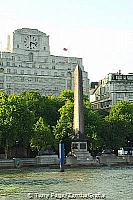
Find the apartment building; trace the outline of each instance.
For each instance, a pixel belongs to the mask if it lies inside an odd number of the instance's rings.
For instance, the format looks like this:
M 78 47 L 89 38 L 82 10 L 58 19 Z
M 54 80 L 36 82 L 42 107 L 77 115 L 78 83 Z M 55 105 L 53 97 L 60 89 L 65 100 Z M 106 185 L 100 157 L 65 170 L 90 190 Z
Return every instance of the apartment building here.
M 118 73 L 110 73 L 103 79 L 98 82 L 98 84 L 95 84 L 95 85 L 96 86 L 91 89 L 90 97 L 92 105 L 94 109 L 106 109 L 110 108 L 113 104 L 115 104 L 120 101 L 124 100 L 126 101 L 133 102 L 133 73 L 126 74 L 122 74 L 120 70 Z M 94 84 L 92 84 L 93 86 L 94 86 Z

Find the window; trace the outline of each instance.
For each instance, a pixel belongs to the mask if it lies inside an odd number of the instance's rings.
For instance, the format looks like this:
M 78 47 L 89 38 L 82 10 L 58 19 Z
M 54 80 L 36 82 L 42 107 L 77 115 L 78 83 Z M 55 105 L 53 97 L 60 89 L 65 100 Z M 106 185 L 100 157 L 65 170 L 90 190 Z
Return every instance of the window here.
M 125 76 L 124 74 L 122 78 L 124 79 L 122 80 L 124 80 L 128 79 L 127 78 L 126 74 Z
M 0 60 L 0 65 L 3 66 L 3 62 L 1 61 Z
M 15 59 L 15 57 L 13 55 L 11 59 L 14 61 Z
M 12 93 L 10 88 L 9 90 L 8 88 L 7 93 L 9 95 Z
M 21 82 L 24 82 L 24 77 L 21 77 Z
M 4 87 L 3 83 L 0 83 L 0 89 L 3 89 Z
M 7 84 L 7 88 L 11 88 L 11 84 Z
M 18 56 L 18 61 L 20 61 L 20 56 Z
M 17 48 L 19 48 L 19 44 L 17 44 Z
M 29 54 L 29 61 L 31 61 L 32 63 L 33 59 L 33 53 L 31 51 Z
M 130 99 L 127 101 L 132 102 L 133 102 L 133 99 Z
M 57 76 L 57 72 L 54 72 L 54 76 Z
M 117 93 L 117 98 L 120 99 L 124 99 L 124 93 Z
M 58 87 L 53 88 L 56 90 L 58 90 Z
M 32 68 L 35 68 L 35 63 L 33 63 L 32 66 Z
M 38 82 L 38 77 L 35 77 L 35 82 Z
M 55 69 L 55 66 L 52 66 L 52 69 Z
M 30 78 L 29 76 L 28 81 L 31 82 L 32 80 L 31 76 Z
M 44 47 L 44 52 L 46 49 L 46 47 Z
M 133 75 L 130 75 L 128 76 L 127 77 L 128 80 L 133 80 Z
M 129 98 L 132 98 L 133 100 L 133 93 L 129 93 Z
M 13 72 L 15 74 L 17 74 L 17 69 L 14 69 Z
M 20 73 L 23 74 L 24 74 L 24 70 L 21 70 Z
M 7 69 L 7 73 L 11 73 L 11 71 L 8 67 Z
M 10 62 L 7 62 L 7 66 L 10 66 Z

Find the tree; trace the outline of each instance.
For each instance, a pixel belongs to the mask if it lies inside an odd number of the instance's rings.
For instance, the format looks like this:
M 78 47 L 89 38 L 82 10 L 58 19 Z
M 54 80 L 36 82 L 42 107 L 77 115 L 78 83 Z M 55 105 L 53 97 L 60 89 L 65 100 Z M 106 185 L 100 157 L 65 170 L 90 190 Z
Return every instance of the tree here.
M 5 147 L 4 137 L 4 133 L 6 136 L 6 132 L 8 131 L 8 123 L 6 119 L 7 115 L 7 106 L 8 96 L 5 92 L 4 90 L 0 90 L 0 143 L 1 147 Z
M 45 118 L 46 123 L 50 125 L 52 131 L 52 126 L 55 126 L 60 116 L 60 113 L 58 111 L 63 104 L 59 98 L 57 97 L 51 96 L 47 96 L 49 97 L 43 97 L 43 101 L 42 106 L 43 104 L 42 108 L 42 112 L 40 116 L 44 118 Z
M 58 142 L 61 140 L 65 143 L 66 154 L 70 151 L 71 141 L 73 134 L 73 103 L 69 100 L 67 100 L 63 106 L 59 109 L 60 115 L 60 117 L 58 121 L 57 120 L 57 124 L 54 128 L 54 131 L 55 137 Z
M 108 146 L 112 148 L 116 148 L 117 149 L 125 145 L 127 141 L 128 140 L 129 140 L 133 141 L 133 103 L 131 103 L 126 101 L 122 101 L 112 106 L 112 108 L 108 116 L 105 117 L 105 121 L 107 122 L 107 127 L 108 125 L 107 132 L 106 141 Z
M 21 94 L 20 95 L 21 100 L 22 98 L 23 103 L 27 105 L 28 109 L 33 112 L 35 116 L 35 120 L 38 120 L 39 116 L 40 117 L 43 105 L 42 106 L 43 99 L 41 95 L 40 94 L 40 93 L 33 91 L 26 91 Z
M 90 103 L 88 99 L 85 98 L 84 101 L 84 110 L 85 126 L 85 134 L 89 141 L 89 147 L 91 150 L 95 150 L 99 148 L 100 149 L 103 144 L 102 133 L 103 135 L 104 127 L 104 121 L 100 114 L 96 111 L 93 111 Z
M 5 105 L 7 101 L 8 97 L 8 96 L 4 90 L 0 90 L 0 106 Z
M 56 123 L 59 118 L 59 114 L 58 110 L 61 106 L 61 101 L 58 97 L 50 96 L 42 96 L 37 92 L 31 91 L 27 91 L 23 93 L 22 92 L 21 96 L 23 100 L 26 104 L 28 106 L 29 110 L 33 112 L 35 116 L 35 123 L 41 116 L 44 120 L 45 118 L 46 123 L 50 125 L 51 126 L 56 125 Z
M 71 100 L 69 101 L 74 102 L 74 92 L 71 90 L 64 90 L 60 93 L 59 98 L 64 102 L 68 100 Z
M 29 144 L 29 140 L 31 136 L 32 129 L 34 120 L 34 116 L 32 112 L 27 108 L 26 104 L 24 104 L 19 95 L 14 94 L 9 96 L 8 97 L 5 104 L 2 105 L 0 109 L 0 119 L 1 137 L 1 145 L 3 145 L 6 149 L 7 147 L 9 148 L 15 145 L 15 142 L 18 141 L 23 140 L 25 144 L 25 146 Z
M 12 134 L 16 135 L 16 139 L 21 139 L 22 137 L 26 145 L 28 145 L 30 140 L 33 126 L 34 120 L 34 113 L 31 111 L 29 109 L 25 103 L 24 103 L 19 95 L 13 94 L 14 95 L 10 95 L 8 99 L 8 104 L 10 109 L 9 110 L 9 117 L 11 117 L 12 121 L 11 126 L 11 130 Z
M 31 140 L 31 143 L 30 144 L 33 149 L 37 149 L 38 151 L 42 148 L 46 149 L 48 145 L 54 145 L 54 136 L 51 131 L 50 128 L 50 126 L 46 124 L 46 121 L 45 123 L 43 119 L 41 116 L 34 126 L 34 134 Z

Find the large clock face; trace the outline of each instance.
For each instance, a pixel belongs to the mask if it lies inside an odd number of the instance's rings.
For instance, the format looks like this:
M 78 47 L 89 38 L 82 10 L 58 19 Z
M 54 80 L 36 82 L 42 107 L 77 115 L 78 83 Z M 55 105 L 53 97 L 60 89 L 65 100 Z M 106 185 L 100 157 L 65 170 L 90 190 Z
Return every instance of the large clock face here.
M 32 49 L 33 50 L 38 48 L 38 40 L 37 36 L 31 35 L 27 35 L 26 37 L 25 35 L 24 42 L 24 47 L 27 49 Z

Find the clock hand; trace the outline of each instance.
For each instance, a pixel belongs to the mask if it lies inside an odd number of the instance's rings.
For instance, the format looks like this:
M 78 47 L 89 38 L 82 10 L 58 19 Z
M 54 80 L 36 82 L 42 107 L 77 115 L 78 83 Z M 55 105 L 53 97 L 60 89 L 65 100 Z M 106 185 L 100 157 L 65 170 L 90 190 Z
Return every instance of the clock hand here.
M 36 42 L 30 42 L 30 48 L 32 48 L 32 44 L 36 46 L 36 48 L 38 43 Z
M 34 44 L 37 45 L 37 42 L 30 42 L 30 44 Z
M 37 42 L 34 43 L 37 48 Z
M 33 46 L 31 45 L 35 43 L 31 42 L 30 42 L 30 48 Z

